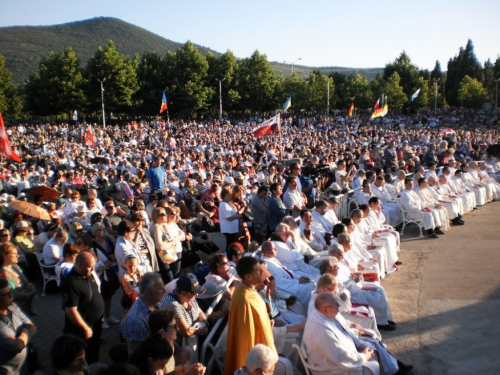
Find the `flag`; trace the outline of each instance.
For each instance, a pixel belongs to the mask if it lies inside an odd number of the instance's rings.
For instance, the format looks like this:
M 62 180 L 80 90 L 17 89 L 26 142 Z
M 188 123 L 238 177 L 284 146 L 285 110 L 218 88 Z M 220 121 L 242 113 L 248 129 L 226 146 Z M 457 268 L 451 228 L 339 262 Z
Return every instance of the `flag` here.
M 277 115 L 269 119 L 253 130 L 253 134 L 255 138 L 269 134 L 278 133 L 280 130 L 280 114 L 278 113 Z
M 411 101 L 412 101 L 416 98 L 418 97 L 420 90 L 419 88 L 411 97 Z
M 95 144 L 94 133 L 93 129 L 91 125 L 88 125 L 87 130 L 87 134 L 86 141 L 88 141 L 90 142 L 92 147 L 95 148 Z
M 352 116 L 352 115 L 354 108 L 354 103 L 352 102 L 349 108 L 348 112 L 348 116 Z
M 374 107 L 375 111 L 376 110 L 379 108 L 380 98 L 379 98 L 376 103 Z
M 5 130 L 3 120 L 1 113 L 0 114 L 0 152 L 5 153 L 6 157 L 17 162 L 21 163 L 22 161 L 20 157 L 15 153 L 14 153 L 12 149 L 6 133 Z
M 388 106 L 386 103 L 383 108 L 376 109 L 372 114 L 371 117 L 372 119 L 380 117 L 384 117 L 388 112 Z
M 76 109 L 73 114 L 73 120 L 76 121 L 78 120 L 78 112 Z
M 164 90 L 163 92 L 163 95 L 161 107 L 159 112 L 161 113 L 166 110 L 168 109 L 167 102 L 166 94 Z
M 289 97 L 286 102 L 285 102 L 283 106 L 283 110 L 285 111 L 289 108 L 291 107 L 291 97 Z

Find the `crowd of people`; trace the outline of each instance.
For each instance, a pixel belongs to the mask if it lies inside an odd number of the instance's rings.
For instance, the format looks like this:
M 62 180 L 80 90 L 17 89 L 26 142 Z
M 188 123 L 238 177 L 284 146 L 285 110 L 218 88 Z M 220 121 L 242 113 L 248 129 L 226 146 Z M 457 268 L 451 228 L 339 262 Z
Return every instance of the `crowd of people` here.
M 398 256 L 401 249 L 400 232 L 409 221 L 421 226 L 429 238 L 442 237 L 451 226 L 463 227 L 465 214 L 500 198 L 500 164 L 494 149 L 500 135 L 488 117 L 480 113 L 446 110 L 437 115 L 426 113 L 380 119 L 340 117 L 325 120 L 320 116 L 284 116 L 280 133 L 253 139 L 254 121 L 235 122 L 197 121 L 175 123 L 159 121 L 110 126 L 25 124 L 6 129 L 13 149 L 23 160 L 22 164 L 4 160 L 1 167 L 0 224 L 0 374 L 28 374 L 29 347 L 37 330 L 30 317 L 50 313 L 36 297 L 39 262 L 56 277 L 65 318 L 51 352 L 53 369 L 59 374 L 205 374 L 207 363 L 200 363 L 199 348 L 214 328 L 218 349 L 214 353 L 224 374 L 300 374 L 302 366 L 290 343 L 296 342 L 306 354 L 313 374 L 409 374 L 412 368 L 393 357 L 385 347 L 381 331 L 397 330 L 382 280 L 403 265 Z M 120 335 L 108 354 L 114 363 L 100 364 L 102 331 L 119 324 Z M 123 317 L 111 315 L 114 300 L 120 300 Z M 340 197 L 349 199 L 348 211 L 339 212 Z M 220 249 L 213 236 L 223 237 L 225 245 Z M 17 201 L 22 201 L 33 211 L 22 211 Z M 228 323 L 213 328 L 222 319 Z

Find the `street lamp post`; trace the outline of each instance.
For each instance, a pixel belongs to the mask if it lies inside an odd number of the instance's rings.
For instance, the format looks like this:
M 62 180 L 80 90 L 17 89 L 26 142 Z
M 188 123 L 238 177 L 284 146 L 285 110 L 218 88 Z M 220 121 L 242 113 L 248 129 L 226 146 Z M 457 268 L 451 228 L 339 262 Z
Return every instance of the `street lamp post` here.
M 495 97 L 495 119 L 498 119 L 498 83 L 500 80 L 500 78 L 499 78 L 495 80 L 496 84 Z
M 293 77 L 294 69 L 294 64 L 298 61 L 302 60 L 302 58 L 298 58 L 298 59 L 292 62 L 291 65 L 291 71 Z M 282 61 L 286 64 L 287 64 L 287 61 Z
M 103 126 L 104 130 L 106 129 L 105 116 L 104 98 L 104 88 L 103 84 L 106 80 L 106 78 L 101 79 L 103 80 L 98 79 L 99 83 L 100 81 L 101 91 L 101 98 L 102 108 Z
M 437 79 L 437 81 L 434 77 L 433 80 L 433 81 L 435 85 L 435 114 L 437 110 L 437 84 L 440 80 L 440 78 Z
M 222 82 L 226 80 L 226 78 L 220 79 L 217 78 L 215 79 L 219 81 L 219 89 L 220 109 L 219 107 L 220 113 L 220 120 L 222 120 L 223 116 L 222 99 Z

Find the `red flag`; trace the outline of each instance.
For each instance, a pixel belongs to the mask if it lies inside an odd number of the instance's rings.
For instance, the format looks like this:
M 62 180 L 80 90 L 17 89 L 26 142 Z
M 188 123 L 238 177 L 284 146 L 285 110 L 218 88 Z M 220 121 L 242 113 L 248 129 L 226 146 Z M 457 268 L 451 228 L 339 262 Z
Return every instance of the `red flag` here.
M 278 133 L 280 130 L 280 114 L 278 113 L 279 114 L 262 123 L 260 126 L 253 130 L 253 134 L 255 138 L 269 134 Z
M 94 133 L 93 129 L 90 124 L 87 128 L 87 134 L 86 141 L 90 141 L 92 147 L 95 148 L 95 144 Z
M 22 161 L 20 157 L 15 153 L 14 153 L 12 149 L 6 133 L 5 130 L 3 120 L 1 113 L 0 114 L 0 152 L 5 153 L 6 157 L 17 162 L 21 163 Z
M 348 116 L 352 116 L 352 115 L 354 108 L 354 103 L 352 102 L 349 108 L 348 112 Z
M 379 108 L 380 98 L 379 98 L 374 106 L 374 109 L 377 110 Z

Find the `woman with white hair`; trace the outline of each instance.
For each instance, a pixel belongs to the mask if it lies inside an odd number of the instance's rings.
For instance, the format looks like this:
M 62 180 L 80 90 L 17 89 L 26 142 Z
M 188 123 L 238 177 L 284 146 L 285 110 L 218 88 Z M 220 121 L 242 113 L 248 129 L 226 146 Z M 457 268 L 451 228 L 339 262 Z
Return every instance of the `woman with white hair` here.
M 246 357 L 245 366 L 235 371 L 234 375 L 269 375 L 273 374 L 275 366 L 278 361 L 279 357 L 272 349 L 267 346 L 263 344 L 258 344 L 253 348 L 252 348 Z

